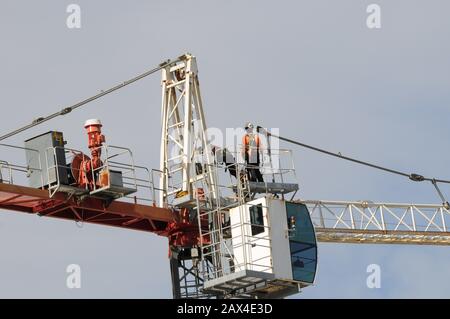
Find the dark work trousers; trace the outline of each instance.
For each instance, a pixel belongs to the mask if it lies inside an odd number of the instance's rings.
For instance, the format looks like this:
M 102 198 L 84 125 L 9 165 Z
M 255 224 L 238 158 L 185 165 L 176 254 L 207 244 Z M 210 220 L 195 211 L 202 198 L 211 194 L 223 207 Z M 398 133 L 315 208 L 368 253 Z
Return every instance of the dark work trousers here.
M 260 170 L 260 163 L 255 163 L 257 164 L 247 164 L 247 172 L 249 181 L 254 182 L 264 182 L 264 180 L 262 174 Z

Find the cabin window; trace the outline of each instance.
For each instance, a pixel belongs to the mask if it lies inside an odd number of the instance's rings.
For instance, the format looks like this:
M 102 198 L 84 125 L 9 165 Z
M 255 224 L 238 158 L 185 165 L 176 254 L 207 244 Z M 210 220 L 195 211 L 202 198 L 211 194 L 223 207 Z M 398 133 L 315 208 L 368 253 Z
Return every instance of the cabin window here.
M 264 232 L 264 228 L 263 209 L 262 204 L 257 204 L 259 205 L 254 205 L 249 208 L 250 214 L 250 219 L 252 236 L 254 236 Z
M 314 229 L 307 207 L 303 204 L 293 203 L 286 203 L 288 222 L 288 224 L 291 223 L 289 240 L 291 256 L 291 263 L 294 280 L 309 283 L 313 283 L 315 277 L 317 265 L 317 247 Z M 291 226 L 295 223 L 295 227 Z

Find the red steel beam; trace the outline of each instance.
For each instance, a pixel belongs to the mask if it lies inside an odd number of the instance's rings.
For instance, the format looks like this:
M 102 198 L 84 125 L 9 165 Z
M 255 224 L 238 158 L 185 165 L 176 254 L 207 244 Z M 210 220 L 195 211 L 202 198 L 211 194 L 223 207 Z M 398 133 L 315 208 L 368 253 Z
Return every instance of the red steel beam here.
M 64 193 L 60 192 L 56 193 L 51 199 L 47 190 L 37 189 L 24 186 L 15 185 L 0 183 L 0 209 L 32 213 L 50 217 L 60 218 L 91 223 L 146 231 L 155 232 L 161 235 L 166 235 L 165 230 L 168 223 L 177 219 L 177 214 L 173 210 L 151 206 L 119 201 L 113 201 L 108 205 L 101 199 L 92 197 L 88 197 L 80 202 Z

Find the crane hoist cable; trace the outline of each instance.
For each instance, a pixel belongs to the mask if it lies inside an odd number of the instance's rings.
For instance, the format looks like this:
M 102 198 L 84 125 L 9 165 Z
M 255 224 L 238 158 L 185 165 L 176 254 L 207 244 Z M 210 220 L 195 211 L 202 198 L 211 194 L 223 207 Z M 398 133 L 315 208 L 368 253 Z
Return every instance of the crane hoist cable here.
M 450 184 L 450 180 L 440 179 L 425 177 L 422 175 L 414 173 L 409 174 L 401 171 L 377 165 L 340 154 L 341 153 L 336 153 L 323 149 L 310 145 L 297 141 L 284 137 L 273 134 L 266 129 L 262 127 L 258 126 L 258 130 L 263 130 L 267 136 L 270 136 L 286 142 L 316 151 L 322 153 L 339 158 L 344 160 L 353 162 L 362 165 L 374 168 L 380 170 L 385 171 L 389 173 L 407 177 L 411 180 L 416 182 L 427 181 L 431 182 L 436 188 L 436 183 L 446 183 Z M 437 192 L 440 193 L 440 191 Z
M 31 123 L 17 129 L 1 136 L 0 137 L 0 141 L 4 140 L 43 123 L 59 116 L 62 116 L 67 114 L 78 108 L 83 106 L 102 97 L 127 86 L 150 75 L 155 73 L 168 66 L 176 63 L 182 61 L 183 55 L 178 58 L 173 60 L 167 60 L 160 64 L 156 67 L 150 70 L 132 78 L 108 89 L 104 90 L 97 94 L 81 101 L 71 106 L 63 108 L 59 111 L 44 117 L 39 117 L 32 121 Z

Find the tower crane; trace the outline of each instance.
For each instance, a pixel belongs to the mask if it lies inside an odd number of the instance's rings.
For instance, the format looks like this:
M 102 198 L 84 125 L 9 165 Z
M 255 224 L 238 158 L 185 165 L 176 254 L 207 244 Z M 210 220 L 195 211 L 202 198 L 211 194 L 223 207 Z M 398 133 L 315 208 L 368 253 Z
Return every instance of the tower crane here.
M 350 158 L 272 134 L 262 127 L 258 127 L 265 138 L 277 138 L 286 142 L 407 177 L 414 181 L 432 181 L 444 204 L 375 203 L 368 201 L 334 201 L 297 199 L 298 188 L 293 163 L 291 151 L 268 147 L 269 165 L 262 169 L 270 182 L 256 182 L 248 179 L 247 164 L 241 161 L 237 149 L 230 152 L 235 161 L 220 161 L 220 148 L 212 147 L 207 135 L 207 127 L 201 95 L 196 58 L 188 53 L 176 59 L 166 61 L 149 71 L 58 112 L 42 117 L 23 127 L 0 137 L 0 141 L 59 116 L 63 116 L 80 107 L 157 72 L 161 72 L 162 106 L 160 168 L 151 170 L 135 164 L 132 151 L 127 148 L 110 145 L 103 133 L 103 124 L 97 119 L 88 120 L 85 124 L 90 154 L 68 147 L 62 132 L 51 131 L 26 140 L 24 146 L 0 144 L 0 208 L 42 216 L 150 232 L 168 238 L 173 294 L 174 298 L 282 298 L 296 293 L 315 282 L 317 263 L 317 242 L 384 244 L 450 245 L 450 216 L 449 207 L 438 187 L 438 183 L 445 183 L 450 181 L 426 178 L 418 174 L 407 174 Z M 15 152 L 26 153 L 26 162 L 21 164 L 7 158 Z M 235 179 L 227 174 L 231 167 L 235 173 Z M 18 180 L 27 178 L 29 186 Z

